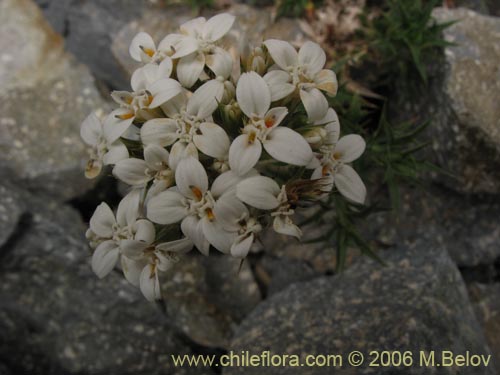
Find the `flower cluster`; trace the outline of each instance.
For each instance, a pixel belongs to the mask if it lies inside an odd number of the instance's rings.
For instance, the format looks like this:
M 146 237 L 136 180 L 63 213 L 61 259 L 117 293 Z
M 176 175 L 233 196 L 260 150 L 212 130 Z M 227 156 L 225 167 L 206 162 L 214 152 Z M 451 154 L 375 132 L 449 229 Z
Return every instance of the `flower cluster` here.
M 85 176 L 92 178 L 98 176 L 104 165 L 112 165 L 113 176 L 130 186 L 130 191 L 121 201 L 115 214 L 106 203 L 99 204 L 91 219 L 87 237 L 93 249 L 92 268 L 98 277 L 104 277 L 120 264 L 126 279 L 139 288 L 148 300 L 161 299 L 159 273 L 168 271 L 182 255 L 194 247 L 207 256 L 211 247 L 240 259 L 245 258 L 263 229 L 271 226 L 277 233 L 300 238 L 302 233 L 293 220 L 296 209 L 308 202 L 322 199 L 335 189 L 347 199 L 360 204 L 365 201 L 366 189 L 359 176 L 349 164 L 363 153 L 366 144 L 358 134 L 341 137 L 338 117 L 326 98 L 336 94 L 337 82 L 334 72 L 324 67 L 327 56 L 318 44 L 308 41 L 298 51 L 288 42 L 271 39 L 256 47 L 235 48 L 229 32 L 235 19 L 226 12 L 207 19 L 200 17 L 181 25 L 178 33 L 167 35 L 157 46 L 149 34 L 141 32 L 130 43 L 130 56 L 143 64 L 131 76 L 132 91 L 115 91 L 110 95 L 119 106 L 101 121 L 95 114 L 89 115 L 82 124 L 81 137 L 92 149 Z

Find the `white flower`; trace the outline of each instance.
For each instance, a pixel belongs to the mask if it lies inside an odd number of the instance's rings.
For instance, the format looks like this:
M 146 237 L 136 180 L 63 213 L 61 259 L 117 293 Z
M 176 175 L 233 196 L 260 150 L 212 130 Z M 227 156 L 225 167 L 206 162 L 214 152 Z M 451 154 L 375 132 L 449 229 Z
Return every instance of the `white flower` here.
M 191 156 L 180 161 L 175 173 L 176 189 L 171 189 L 160 193 L 151 198 L 147 204 L 147 217 L 154 222 L 160 224 L 172 224 L 181 222 L 181 230 L 186 237 L 190 238 L 201 253 L 208 255 L 210 243 L 220 251 L 227 252 L 233 242 L 233 235 L 223 229 L 215 218 L 214 210 L 215 200 L 212 192 L 208 190 L 208 177 L 202 164 L 196 159 Z
M 114 164 L 123 159 L 128 158 L 129 154 L 125 145 L 117 140 L 127 129 L 130 124 L 123 123 L 116 127 L 110 121 L 106 121 L 104 125 L 95 113 L 91 113 L 83 122 L 80 129 L 80 134 L 85 143 L 90 147 L 90 157 L 86 167 L 85 174 L 87 178 L 96 178 L 100 173 L 103 165 Z
M 162 243 L 155 245 L 151 243 L 142 249 L 138 247 L 127 249 L 121 259 L 121 263 L 125 278 L 132 284 L 140 289 L 143 294 L 148 301 L 152 301 L 161 299 L 161 294 L 159 278 L 159 273 L 169 271 L 179 260 L 179 255 L 190 251 L 194 244 L 187 238 L 183 238 L 178 240 Z
M 152 111 L 167 102 L 182 92 L 182 86 L 176 81 L 169 78 L 163 78 L 147 84 L 146 88 L 138 91 L 131 92 L 123 91 L 113 91 L 111 95 L 114 101 L 122 107 L 112 112 L 117 124 L 126 123 L 130 125 L 136 118 L 142 121 L 148 120 L 152 118 L 159 117 Z
M 303 44 L 298 53 L 289 42 L 272 39 L 263 42 L 277 66 L 283 70 L 273 70 L 267 73 L 264 78 L 268 83 L 271 90 L 272 101 L 283 99 L 298 89 L 305 108 L 308 113 L 317 113 L 316 119 L 323 117 L 328 109 L 328 104 L 326 99 L 319 90 L 324 91 L 331 95 L 335 95 L 338 87 L 336 76 L 332 70 L 327 69 L 323 69 L 326 61 L 326 55 L 322 48 L 316 43 L 310 41 Z
M 132 40 L 129 48 L 129 52 L 132 58 L 138 62 L 151 63 L 156 63 L 158 64 L 170 56 L 173 52 L 168 45 L 164 43 L 160 43 L 158 50 L 151 36 L 144 32 L 139 32 Z
M 333 145 L 338 139 L 338 135 L 340 131 L 340 126 L 338 117 L 335 111 L 331 108 L 329 108 L 325 117 L 318 120 L 313 121 L 309 120 L 314 128 L 304 134 L 304 136 L 308 143 L 315 149 L 319 149 L 324 145 L 329 146 Z
M 217 74 L 213 67 L 219 64 L 218 60 L 227 59 L 224 55 L 230 56 L 226 51 L 218 47 L 216 43 L 230 30 L 236 17 L 226 13 L 222 13 L 207 20 L 203 17 L 200 17 L 187 22 L 180 26 L 180 30 L 181 34 L 173 34 L 169 35 L 162 41 L 160 45 L 169 47 L 175 52 L 171 57 L 174 59 L 180 59 L 177 65 L 177 77 L 184 87 L 189 88 L 198 80 L 203 71 L 205 64 Z
M 276 160 L 295 165 L 303 166 L 308 164 L 313 156 L 311 148 L 302 136 L 290 128 L 284 127 L 278 127 L 288 112 L 287 107 L 280 107 L 269 109 L 271 104 L 271 95 L 268 87 L 263 78 L 254 72 L 243 73 L 238 82 L 236 92 L 237 100 L 242 111 L 248 117 L 248 121 L 242 130 L 242 134 L 233 141 L 229 150 L 229 162 L 231 169 L 242 175 L 254 167 L 260 158 L 262 151 L 262 146 Z
M 328 143 L 321 147 L 319 156 L 320 165 L 316 167 L 310 179 L 322 179 L 322 190 L 326 193 L 330 192 L 334 185 L 345 198 L 356 203 L 363 204 L 366 198 L 366 188 L 363 182 L 355 170 L 348 164 L 359 158 L 365 150 L 366 144 L 362 137 L 356 134 L 350 134 L 339 139 L 340 130 L 339 126 L 339 122 L 334 120 L 328 123 L 326 127 L 328 135 Z
M 182 93 L 169 102 L 162 106 L 163 111 L 167 114 L 168 118 L 164 119 L 154 119 L 145 123 L 141 129 L 141 139 L 144 145 L 154 144 L 164 147 L 172 145 L 170 160 L 170 165 L 174 170 L 180 160 L 188 156 L 198 157 L 197 150 L 216 159 L 224 160 L 227 156 L 229 149 L 230 141 L 225 131 L 218 125 L 212 122 L 209 117 L 215 111 L 224 91 L 224 86 L 222 82 L 215 80 L 210 80 L 197 89 L 189 99 L 186 94 Z
M 90 230 L 92 235 L 99 238 L 100 243 L 95 250 L 92 257 L 92 268 L 98 277 L 102 278 L 109 274 L 119 260 L 120 254 L 145 248 L 154 241 L 155 232 L 154 226 L 149 220 L 139 219 L 139 205 L 140 191 L 134 190 L 122 199 L 119 205 L 115 216 L 109 206 L 105 203 L 101 203 L 97 208 L 90 220 Z
M 280 188 L 278 184 L 269 177 L 261 176 L 255 176 L 246 179 L 239 183 L 236 188 L 236 196 L 244 203 L 262 210 L 272 210 L 271 216 L 274 217 L 273 224 L 274 230 L 279 233 L 296 237 L 300 239 L 302 232 L 293 222 L 291 217 L 295 214 L 288 199 L 285 184 Z
M 169 78 L 172 72 L 173 66 L 172 60 L 168 56 L 160 63 L 149 63 L 140 68 L 135 70 L 131 77 L 131 84 L 132 90 L 136 92 L 141 90 L 145 90 L 149 87 L 154 83 L 164 78 Z
M 115 166 L 113 170 L 113 175 L 127 184 L 137 187 L 144 187 L 149 181 L 153 180 L 153 185 L 151 188 L 157 192 L 162 191 L 174 184 L 174 175 L 169 166 L 169 152 L 160 146 L 154 145 L 148 145 L 144 150 L 144 160 L 136 158 L 130 158 L 119 161 Z
M 230 250 L 231 255 L 238 258 L 244 258 L 248 253 L 255 239 L 255 235 L 261 231 L 262 227 L 256 218 L 250 215 L 248 208 L 238 199 L 234 193 L 228 192 L 216 201 L 214 210 L 215 216 L 225 231 L 235 234 Z

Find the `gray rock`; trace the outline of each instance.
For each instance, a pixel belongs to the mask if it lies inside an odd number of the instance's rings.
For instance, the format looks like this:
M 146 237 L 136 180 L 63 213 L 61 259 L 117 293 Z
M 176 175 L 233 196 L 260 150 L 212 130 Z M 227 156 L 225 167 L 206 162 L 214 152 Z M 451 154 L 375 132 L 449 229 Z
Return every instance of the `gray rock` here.
M 177 264 L 172 273 L 166 276 L 162 289 L 167 314 L 172 323 L 178 327 L 195 342 L 204 346 L 222 348 L 227 348 L 235 326 L 260 302 L 260 293 L 249 266 L 245 261 L 240 268 L 240 261 L 231 257 L 214 254 L 208 257 L 190 253 Z
M 22 232 L 15 241 L 9 241 L 9 247 L 3 251 L 0 272 L 0 352 L 5 363 L 14 373 L 53 374 L 101 373 L 110 374 L 187 374 L 196 372 L 187 368 L 174 368 L 169 354 L 190 353 L 189 348 L 178 338 L 165 315 L 153 304 L 147 302 L 136 288 L 127 283 L 119 272 L 114 272 L 101 281 L 92 273 L 89 263 L 90 253 L 83 235 L 84 227 L 77 212 L 59 203 L 42 198 L 31 198 L 28 205 L 31 216 L 29 221 L 20 228 Z
M 6 0 L 0 3 L 0 28 L 3 35 L 9 36 L 0 40 L 0 46 L 4 52 L 0 61 L 0 131 L 2 135 L 0 145 L 0 167 L 7 167 L 23 180 L 27 187 L 38 192 L 42 191 L 62 200 L 69 199 L 83 192 L 92 186 L 92 182 L 84 178 L 83 174 L 87 153 L 79 135 L 80 122 L 93 110 L 106 107 L 88 70 L 64 52 L 62 39 L 50 29 L 36 5 L 29 0 Z
M 500 107 L 497 102 L 500 95 L 500 72 L 497 67 L 500 56 L 500 22 L 499 18 L 484 16 L 464 8 L 452 9 L 437 8 L 432 15 L 440 22 L 455 20 L 461 20 L 444 31 L 445 40 L 456 43 L 457 46 L 447 47 L 444 54 L 446 62 L 442 79 L 436 79 L 421 108 L 422 112 L 428 113 L 433 123 L 429 128 L 437 163 L 455 175 L 457 179 L 443 178 L 443 182 L 453 189 L 462 192 L 500 194 Z
M 266 288 L 266 294 L 269 296 L 277 293 L 294 283 L 308 281 L 322 275 L 311 266 L 311 265 L 304 261 L 299 259 L 294 259 L 273 257 L 269 255 L 265 254 L 257 263 L 255 267 L 255 272 L 256 276 Z
M 500 228 L 497 223 L 500 215 L 500 204 L 495 196 L 465 196 L 453 191 L 439 187 L 428 186 L 424 189 L 402 189 L 402 203 L 400 212 L 379 213 L 372 215 L 366 223 L 362 223 L 363 231 L 367 237 L 383 246 L 394 246 L 399 244 L 412 243 L 424 237 L 431 243 L 446 249 L 459 267 L 471 267 L 490 264 L 494 263 L 500 256 Z
M 2 198 L 0 201 L 0 248 L 13 236 L 15 232 L 22 223 L 25 212 L 25 194 L 17 187 L 13 184 L 8 182 L 5 177 L 0 183 L 0 195 Z M 1 174 L 6 174 L 10 171 L 2 171 Z M 2 254 L 0 251 L 0 258 Z
M 114 89 L 125 89 L 129 87 L 128 77 L 112 54 L 111 49 L 111 42 L 115 33 L 128 22 L 140 17 L 144 8 L 150 7 L 153 2 L 148 0 L 143 1 L 127 0 L 66 0 L 62 2 L 58 0 L 36 0 L 42 9 L 47 19 L 57 32 L 65 36 L 65 42 L 67 50 L 76 56 L 78 60 L 84 63 L 89 67 L 96 78 Z
M 470 351 L 474 353 L 489 354 L 489 350 L 474 314 L 463 282 L 457 268 L 444 249 L 432 247 L 425 242 L 420 242 L 411 247 L 403 247 L 380 254 L 388 264 L 384 267 L 367 258 L 363 258 L 344 273 L 333 277 L 324 277 L 305 283 L 297 283 L 259 305 L 241 325 L 235 335 L 231 348 L 236 354 L 245 349 L 253 354 L 268 350 L 277 354 L 297 354 L 304 362 L 306 354 L 343 354 L 345 361 L 349 352 L 355 350 L 363 352 L 367 359 L 370 350 L 409 350 L 414 352 L 450 350 L 458 355 Z M 344 362 L 344 367 L 273 367 L 272 374 L 357 374 L 366 373 L 389 374 L 401 373 L 408 374 L 495 374 L 493 366 L 475 368 L 469 367 L 465 372 L 455 367 L 423 367 L 415 366 L 396 369 L 391 367 L 369 368 L 366 360 L 363 366 L 354 369 Z M 262 367 L 234 367 L 225 369 L 224 374 L 262 374 Z
M 500 365 L 500 283 L 487 284 L 473 283 L 467 286 L 468 288 L 470 297 L 475 309 L 477 316 L 492 352 L 496 366 Z

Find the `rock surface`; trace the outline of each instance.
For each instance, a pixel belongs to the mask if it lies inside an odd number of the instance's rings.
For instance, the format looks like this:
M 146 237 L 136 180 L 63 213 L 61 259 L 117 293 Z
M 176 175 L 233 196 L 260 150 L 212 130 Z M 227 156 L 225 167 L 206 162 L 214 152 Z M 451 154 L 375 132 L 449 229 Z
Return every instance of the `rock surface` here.
M 47 192 L 58 199 L 65 200 L 82 193 L 93 184 L 82 176 L 87 153 L 79 135 L 80 122 L 93 110 L 103 109 L 105 105 L 95 86 L 93 78 L 85 67 L 75 62 L 73 58 L 64 52 L 62 38 L 49 27 L 36 5 L 29 0 L 5 0 L 0 3 L 0 27 L 2 35 L 9 36 L 0 40 L 2 52 L 0 63 L 0 130 L 2 140 L 0 144 L 0 167 L 12 170 L 32 190 Z
M 383 267 L 366 258 L 351 267 L 343 274 L 333 277 L 324 277 L 305 283 L 298 283 L 260 304 L 240 326 L 232 343 L 232 349 L 237 353 L 244 349 L 256 354 L 268 349 L 273 353 L 298 354 L 303 361 L 306 354 L 348 353 L 353 350 L 358 350 L 368 355 L 369 350 L 408 350 L 416 352 L 423 350 L 450 350 L 456 353 L 464 353 L 468 350 L 477 353 L 490 354 L 475 317 L 463 282 L 455 265 L 443 249 L 432 247 L 425 242 L 418 242 L 413 247 L 387 251 L 383 256 L 388 265 Z M 375 373 L 366 364 L 356 369 L 348 366 L 341 368 L 323 367 L 273 368 L 273 374 L 346 374 Z M 378 368 L 376 374 L 457 374 L 461 372 L 456 368 L 420 368 L 415 366 L 398 370 L 389 367 Z M 256 367 L 225 368 L 224 374 L 261 374 L 263 369 Z M 495 374 L 495 369 L 491 366 L 467 369 L 467 374 Z
M 1 254 L 0 277 L 0 352 L 7 367 L 16 374 L 79 374 L 83 373 L 128 374 L 181 374 L 196 373 L 196 369 L 182 368 L 173 369 L 170 354 L 191 352 L 176 334 L 166 318 L 155 305 L 146 302 L 138 290 L 126 282 L 121 274 L 114 272 L 101 281 L 92 273 L 89 263 L 90 254 L 83 236 L 84 228 L 77 212 L 56 202 L 39 198 L 30 198 L 27 206 L 29 218 L 19 229 L 18 235 Z
M 485 335 L 492 352 L 497 369 L 500 364 L 500 283 L 487 284 L 473 283 L 468 286 L 470 297 L 475 309 L 479 321 L 482 326 Z
M 429 242 L 446 249 L 459 267 L 471 267 L 494 263 L 500 256 L 500 229 L 497 219 L 500 215 L 500 204 L 495 196 L 465 196 L 451 190 L 437 186 L 428 186 L 423 189 L 402 189 L 402 201 L 400 213 L 378 213 L 371 216 L 368 222 L 362 223 L 365 235 L 383 246 L 395 246 L 414 242 L 425 237 Z
M 464 8 L 452 9 L 437 8 L 432 15 L 440 22 L 461 20 L 444 31 L 445 39 L 458 45 L 445 48 L 445 66 L 443 79 L 437 79 L 428 96 L 430 102 L 423 103 L 422 110 L 430 112 L 430 117 L 434 125 L 429 127 L 430 135 L 434 142 L 433 146 L 438 163 L 447 170 L 456 175 L 456 179 L 446 179 L 444 183 L 460 192 L 500 194 L 500 107 L 498 103 L 500 88 L 500 22 L 499 18 L 484 16 Z
M 260 301 L 260 293 L 247 262 L 244 263 L 240 270 L 240 261 L 230 257 L 213 254 L 209 257 L 204 257 L 196 253 L 189 253 L 175 268 L 172 273 L 166 276 L 162 289 L 167 314 L 172 323 L 178 327 L 195 342 L 204 346 L 227 349 L 235 327 Z

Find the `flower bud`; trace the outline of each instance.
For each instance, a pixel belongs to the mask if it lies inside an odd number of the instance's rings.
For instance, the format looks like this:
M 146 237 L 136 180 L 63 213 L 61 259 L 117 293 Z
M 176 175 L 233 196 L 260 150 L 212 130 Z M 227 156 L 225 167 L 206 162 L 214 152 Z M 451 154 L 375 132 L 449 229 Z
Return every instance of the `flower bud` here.
M 306 141 L 310 144 L 312 148 L 317 148 L 324 144 L 327 138 L 327 131 L 322 127 L 314 127 L 316 128 L 310 130 L 303 134 L 304 137 Z

